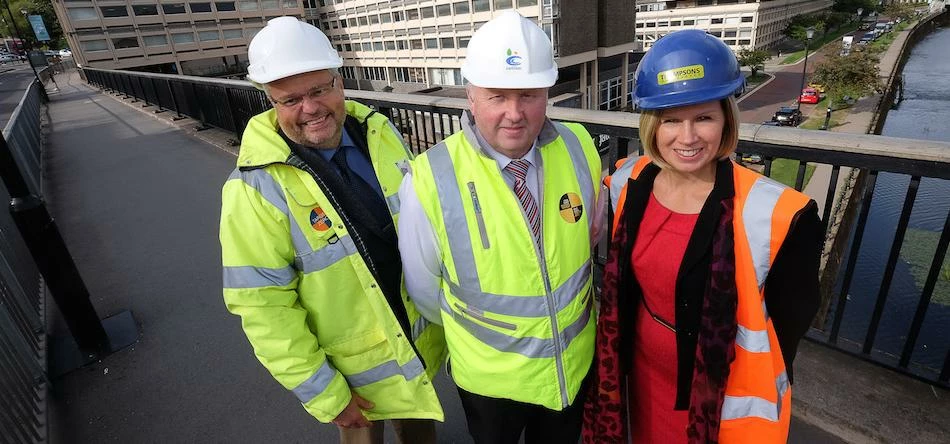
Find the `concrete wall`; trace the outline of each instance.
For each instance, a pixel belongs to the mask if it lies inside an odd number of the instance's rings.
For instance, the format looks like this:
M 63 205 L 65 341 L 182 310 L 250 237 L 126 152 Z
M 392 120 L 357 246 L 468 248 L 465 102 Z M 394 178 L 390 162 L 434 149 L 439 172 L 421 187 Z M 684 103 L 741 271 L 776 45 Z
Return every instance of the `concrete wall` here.
M 561 0 L 560 5 L 561 14 L 558 23 L 558 40 L 559 56 L 564 57 L 597 49 L 598 41 L 589 37 L 598 35 L 598 2 L 587 0 Z M 569 16 L 564 15 L 564 11 L 569 11 Z
M 598 41 L 600 47 L 609 47 L 629 43 L 635 41 L 635 8 L 630 4 L 629 0 L 600 0 L 599 16 L 598 21 Z

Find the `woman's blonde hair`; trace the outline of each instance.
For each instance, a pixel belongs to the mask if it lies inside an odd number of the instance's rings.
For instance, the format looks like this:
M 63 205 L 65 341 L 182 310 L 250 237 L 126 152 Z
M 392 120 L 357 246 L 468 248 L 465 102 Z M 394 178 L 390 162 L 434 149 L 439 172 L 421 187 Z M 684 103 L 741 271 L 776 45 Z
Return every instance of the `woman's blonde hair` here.
M 723 159 L 734 154 L 738 143 L 739 111 L 735 98 L 731 95 L 719 101 L 725 116 L 725 119 L 720 146 L 717 155 L 717 159 Z M 640 141 L 646 155 L 650 157 L 653 162 L 662 168 L 672 168 L 662 157 L 656 147 L 655 138 L 657 129 L 661 121 L 660 117 L 664 110 L 643 110 L 640 116 L 639 131 Z

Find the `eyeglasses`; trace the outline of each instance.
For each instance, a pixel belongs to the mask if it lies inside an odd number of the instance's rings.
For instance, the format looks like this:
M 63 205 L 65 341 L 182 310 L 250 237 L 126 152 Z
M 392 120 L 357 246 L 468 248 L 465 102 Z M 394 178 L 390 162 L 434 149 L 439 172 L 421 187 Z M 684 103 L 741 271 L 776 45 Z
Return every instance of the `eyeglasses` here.
M 317 99 L 326 96 L 335 90 L 335 87 L 337 76 L 334 76 L 330 82 L 316 86 L 303 95 L 291 97 L 280 100 L 276 100 L 272 98 L 270 100 L 275 106 L 279 106 L 283 108 L 290 109 L 295 108 L 302 104 L 305 98 L 312 99 Z

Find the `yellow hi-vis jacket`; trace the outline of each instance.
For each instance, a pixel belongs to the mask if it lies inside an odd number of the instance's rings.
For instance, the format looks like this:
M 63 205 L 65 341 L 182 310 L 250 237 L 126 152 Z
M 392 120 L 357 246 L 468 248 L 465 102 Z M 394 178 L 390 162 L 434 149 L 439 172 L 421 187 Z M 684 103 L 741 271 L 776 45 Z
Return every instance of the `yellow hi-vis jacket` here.
M 305 163 L 293 153 L 280 136 L 274 109 L 253 117 L 244 132 L 237 168 L 224 185 L 220 233 L 224 271 L 224 297 L 228 310 L 241 317 L 243 328 L 259 360 L 283 387 L 293 391 L 308 412 L 322 422 L 331 422 L 351 400 L 351 389 L 376 405 L 364 413 L 368 420 L 407 418 L 443 420 L 443 412 L 431 381 L 446 353 L 442 328 L 423 319 L 402 290 L 413 338 L 405 337 L 395 315 L 356 246 L 361 244 L 358 234 L 348 232 L 340 214 L 310 174 Z M 398 133 L 384 116 L 375 113 L 360 103 L 346 101 L 347 114 L 366 124 L 370 158 L 394 221 L 399 211 L 397 192 L 411 156 Z M 413 340 L 420 355 L 413 350 Z
M 791 390 L 783 357 L 773 323 L 767 312 L 763 290 L 767 276 L 777 253 L 788 235 L 795 216 L 810 202 L 808 196 L 762 175 L 734 164 L 732 170 L 735 193 L 733 222 L 736 281 L 738 299 L 736 318 L 738 330 L 735 342 L 735 359 L 731 365 L 722 407 L 719 443 L 786 443 L 791 417 Z M 620 218 L 626 195 L 628 178 L 635 180 L 651 161 L 647 155 L 636 159 L 625 159 L 618 162 L 618 169 L 606 180 L 615 214 L 615 228 Z
M 412 183 L 437 239 L 443 259 L 440 305 L 454 381 L 464 390 L 484 396 L 509 399 L 560 410 L 572 404 L 592 363 L 596 318 L 593 314 L 590 237 L 593 210 L 599 191 L 600 160 L 589 134 L 578 124 L 545 123 L 536 145 L 542 158 L 543 178 L 539 207 L 542 214 L 542 247 L 537 247 L 518 199 L 504 180 L 496 162 L 479 144 L 467 114 L 463 119 L 463 129 L 418 157 L 413 164 Z

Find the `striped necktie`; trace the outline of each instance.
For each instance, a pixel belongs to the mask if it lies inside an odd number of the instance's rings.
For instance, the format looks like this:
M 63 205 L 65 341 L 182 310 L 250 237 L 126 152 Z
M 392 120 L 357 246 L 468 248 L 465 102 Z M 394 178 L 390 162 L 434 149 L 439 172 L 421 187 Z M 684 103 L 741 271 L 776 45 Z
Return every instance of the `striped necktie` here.
M 524 211 L 525 216 L 536 242 L 540 241 L 541 229 L 541 223 L 540 216 L 537 204 L 526 184 L 526 176 L 530 164 L 527 160 L 519 159 L 510 162 L 504 169 L 513 176 L 514 180 L 513 190 L 516 196 L 519 200 Z

